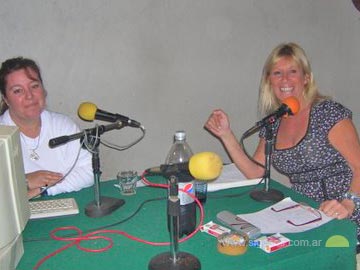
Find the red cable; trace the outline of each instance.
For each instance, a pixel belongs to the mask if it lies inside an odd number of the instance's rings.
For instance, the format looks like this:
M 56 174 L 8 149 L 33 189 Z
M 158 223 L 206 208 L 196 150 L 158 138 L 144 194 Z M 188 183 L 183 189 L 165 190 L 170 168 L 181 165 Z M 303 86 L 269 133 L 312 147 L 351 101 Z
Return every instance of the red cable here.
M 75 245 L 78 249 L 87 252 L 103 252 L 109 249 L 113 246 L 113 241 L 111 238 L 96 234 L 105 233 L 120 234 L 132 240 L 150 245 L 157 246 L 165 246 L 171 244 L 168 242 L 154 242 L 145 240 L 131 235 L 125 232 L 117 230 L 99 230 L 91 232 L 87 234 L 83 235 L 81 230 L 74 226 L 68 226 L 66 227 L 60 227 L 55 229 L 50 232 L 50 236 L 55 240 L 62 241 L 71 241 L 70 243 L 60 248 L 49 254 L 43 258 L 35 265 L 33 269 L 36 270 L 48 259 L 69 248 Z M 180 191 L 185 193 L 194 199 L 199 208 L 200 212 L 200 218 L 198 227 L 190 234 L 183 238 L 179 240 L 179 243 L 185 242 L 196 234 L 200 229 L 203 223 L 204 217 L 204 211 L 202 206 L 200 202 L 196 197 L 196 196 L 183 190 L 184 189 L 179 189 Z M 85 248 L 81 246 L 81 241 L 95 240 L 96 239 L 102 239 L 108 242 L 108 245 L 104 247 L 99 249 L 95 249 Z M 163 188 L 168 188 L 169 185 L 163 184 L 156 184 L 151 182 L 147 179 L 145 177 L 146 172 L 144 172 L 141 177 L 142 181 L 149 186 Z M 72 230 L 76 231 L 79 235 L 72 237 L 60 237 L 55 234 L 59 231 L 65 231 L 68 230 Z

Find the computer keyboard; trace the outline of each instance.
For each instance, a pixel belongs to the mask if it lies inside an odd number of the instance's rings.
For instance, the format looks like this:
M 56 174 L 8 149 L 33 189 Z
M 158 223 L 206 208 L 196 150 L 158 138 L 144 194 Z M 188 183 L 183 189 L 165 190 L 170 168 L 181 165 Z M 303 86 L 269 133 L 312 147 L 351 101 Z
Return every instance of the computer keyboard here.
M 77 204 L 74 198 L 66 198 L 62 199 L 56 199 L 36 201 L 29 201 L 30 207 L 30 219 L 35 219 L 55 217 L 62 216 L 70 215 L 74 215 L 79 213 L 79 209 Z

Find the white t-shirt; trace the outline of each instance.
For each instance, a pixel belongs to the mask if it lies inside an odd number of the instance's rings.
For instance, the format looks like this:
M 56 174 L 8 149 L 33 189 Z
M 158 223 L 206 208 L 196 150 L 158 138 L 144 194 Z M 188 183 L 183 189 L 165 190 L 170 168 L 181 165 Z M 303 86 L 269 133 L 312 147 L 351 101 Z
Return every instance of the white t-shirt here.
M 28 137 L 21 133 L 20 136 L 25 173 L 29 173 L 40 170 L 45 170 L 62 173 L 64 175 L 68 173 L 75 161 L 80 148 L 80 140 L 71 141 L 65 144 L 52 148 L 48 147 L 49 140 L 61 136 L 74 134 L 80 132 L 79 128 L 71 118 L 65 115 L 45 110 L 41 114 L 41 129 L 39 137 L 35 138 Z M 77 191 L 83 188 L 91 186 L 94 182 L 93 170 L 92 169 L 91 155 L 87 150 L 81 149 L 79 157 L 74 167 L 68 175 L 61 181 L 52 187 L 47 189 L 48 195 L 54 195 L 66 192 Z M 16 124 L 12 121 L 8 109 L 4 114 L 0 116 L 0 124 L 14 126 Z M 29 156 L 34 148 L 39 157 L 39 160 L 31 159 Z

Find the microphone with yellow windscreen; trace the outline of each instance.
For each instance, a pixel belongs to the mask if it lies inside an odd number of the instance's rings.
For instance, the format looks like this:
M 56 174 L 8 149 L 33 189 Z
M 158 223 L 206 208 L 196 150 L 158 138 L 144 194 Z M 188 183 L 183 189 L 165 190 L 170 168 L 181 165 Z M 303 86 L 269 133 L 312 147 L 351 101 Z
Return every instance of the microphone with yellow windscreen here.
M 78 115 L 79 115 L 81 119 L 88 121 L 92 121 L 96 118 L 95 117 L 97 110 L 97 106 L 94 104 L 89 102 L 85 102 L 81 104 L 78 109 Z
M 189 161 L 189 170 L 192 176 L 196 179 L 204 181 L 207 181 L 216 179 L 221 173 L 223 167 L 223 163 L 221 159 L 216 153 L 212 152 L 201 152 L 192 156 Z
M 178 175 L 180 174 L 182 178 L 192 177 L 198 180 L 203 181 L 208 181 L 216 179 L 222 173 L 223 164 L 221 159 L 216 153 L 212 152 L 200 152 L 193 155 L 188 162 L 179 163 L 175 164 L 164 164 L 159 167 L 150 168 L 146 171 L 149 173 L 159 173 L 164 175 L 168 177 L 172 175 Z
M 98 109 L 96 105 L 90 102 L 85 102 L 81 104 L 80 105 L 78 109 L 78 114 L 80 118 L 86 121 L 93 121 L 94 119 L 99 120 L 110 122 L 115 122 L 119 121 L 123 123 L 122 124 L 127 126 L 141 128 L 141 124 L 138 122 L 125 116 L 118 114 L 116 114 L 105 111 Z

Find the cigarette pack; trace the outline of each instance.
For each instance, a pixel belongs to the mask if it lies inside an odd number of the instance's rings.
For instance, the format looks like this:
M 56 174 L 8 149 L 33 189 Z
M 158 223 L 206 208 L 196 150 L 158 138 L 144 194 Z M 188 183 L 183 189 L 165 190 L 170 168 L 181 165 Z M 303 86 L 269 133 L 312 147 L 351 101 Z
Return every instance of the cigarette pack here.
M 213 236 L 217 237 L 221 235 L 226 232 L 230 232 L 231 230 L 227 228 L 217 224 L 211 221 L 201 226 L 200 229 L 203 232 L 205 232 Z
M 289 239 L 278 233 L 273 235 L 267 236 L 263 236 L 257 239 L 256 241 L 258 241 L 261 249 L 268 253 L 271 253 L 278 250 L 286 247 L 290 245 L 290 239 Z

